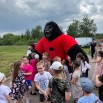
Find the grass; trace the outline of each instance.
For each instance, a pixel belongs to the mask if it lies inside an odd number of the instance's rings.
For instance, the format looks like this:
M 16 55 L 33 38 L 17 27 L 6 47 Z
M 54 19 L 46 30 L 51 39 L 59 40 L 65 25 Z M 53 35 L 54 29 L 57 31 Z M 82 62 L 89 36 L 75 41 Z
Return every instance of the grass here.
M 27 46 L 0 46 L 0 72 L 6 73 L 4 74 L 8 77 L 10 74 L 10 69 L 11 71 L 10 65 L 14 62 L 20 60 L 21 60 L 22 56 L 24 56 L 26 54 Z
M 88 48 L 83 48 L 83 50 L 87 53 L 85 54 L 90 55 L 90 49 Z

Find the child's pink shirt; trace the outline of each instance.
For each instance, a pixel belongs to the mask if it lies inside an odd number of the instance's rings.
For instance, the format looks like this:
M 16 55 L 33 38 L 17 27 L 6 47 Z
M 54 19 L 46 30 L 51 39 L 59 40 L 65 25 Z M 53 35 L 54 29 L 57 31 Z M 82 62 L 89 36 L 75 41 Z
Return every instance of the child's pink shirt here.
M 22 70 L 24 73 L 28 73 L 33 71 L 33 69 L 32 65 L 28 64 L 27 65 L 25 64 L 22 65 Z M 25 75 L 25 80 L 31 80 L 31 78 L 32 74 L 30 75 Z
M 37 73 L 37 68 L 36 63 L 37 63 L 35 59 L 31 59 L 30 62 L 31 66 L 32 64 L 33 69 L 32 76 L 31 75 L 31 80 L 35 81 L 34 80 L 34 78 Z

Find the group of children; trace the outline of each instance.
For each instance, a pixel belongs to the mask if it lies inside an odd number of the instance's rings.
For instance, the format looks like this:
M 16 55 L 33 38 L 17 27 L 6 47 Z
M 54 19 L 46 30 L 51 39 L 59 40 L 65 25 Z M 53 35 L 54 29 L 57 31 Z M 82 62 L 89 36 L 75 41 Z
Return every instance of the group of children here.
M 1 73 L 0 76 L 0 103 L 10 103 L 10 96 L 17 101 L 14 102 L 17 103 L 22 103 L 22 99 L 25 93 L 26 95 L 26 103 L 30 103 L 29 96 L 29 94 L 34 95 L 36 95 L 35 89 L 36 87 L 39 91 L 39 95 L 40 99 L 39 98 L 40 103 L 44 103 L 46 99 L 49 103 L 69 103 L 70 97 L 72 96 L 74 100 L 74 103 L 95 103 L 99 100 L 97 96 L 95 96 L 92 92 L 94 88 L 94 86 L 90 79 L 88 77 L 88 71 L 91 67 L 90 66 L 85 60 L 84 56 L 80 53 L 77 54 L 76 59 L 76 60 L 71 63 L 72 66 L 70 67 L 73 67 L 72 73 L 70 73 L 70 71 L 66 62 L 66 60 L 61 60 L 61 58 L 57 56 L 53 59 L 52 64 L 51 61 L 49 58 L 49 54 L 46 52 L 42 54 L 42 60 L 39 60 L 39 56 L 35 53 L 31 53 L 31 58 L 29 58 L 26 56 L 25 55 L 22 59 L 22 61 L 17 61 L 13 63 L 12 77 L 12 81 L 10 89 L 6 86 L 5 87 L 2 83 L 4 82 L 4 74 Z M 6 92 L 4 89 L 3 89 L 2 88 L 7 88 Z M 3 100 L 6 102 L 1 102 L 1 100 Z M 1 93 L 1 91 L 4 92 L 4 93 Z

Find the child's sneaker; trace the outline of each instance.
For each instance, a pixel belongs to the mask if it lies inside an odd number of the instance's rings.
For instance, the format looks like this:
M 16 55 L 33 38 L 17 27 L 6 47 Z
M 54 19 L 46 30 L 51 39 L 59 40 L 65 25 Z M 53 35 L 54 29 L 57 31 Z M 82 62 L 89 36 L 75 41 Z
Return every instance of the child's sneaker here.
M 32 92 L 31 90 L 30 95 L 36 95 L 36 92 Z

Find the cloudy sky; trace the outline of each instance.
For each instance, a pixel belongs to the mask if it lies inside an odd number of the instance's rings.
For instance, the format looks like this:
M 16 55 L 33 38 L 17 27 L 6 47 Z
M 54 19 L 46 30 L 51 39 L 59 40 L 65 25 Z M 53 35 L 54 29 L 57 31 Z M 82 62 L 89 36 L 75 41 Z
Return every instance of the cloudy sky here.
M 97 32 L 102 33 L 103 33 L 103 0 L 0 0 L 0 36 L 1 36 L 6 33 L 11 32 L 11 33 L 20 34 L 25 32 L 28 27 L 30 29 L 38 25 L 40 25 L 43 27 L 49 21 L 54 21 L 64 29 L 64 32 L 66 29 L 72 21 L 74 19 L 80 20 L 85 16 L 83 15 L 88 14 L 89 17 L 94 20 L 97 26 Z

